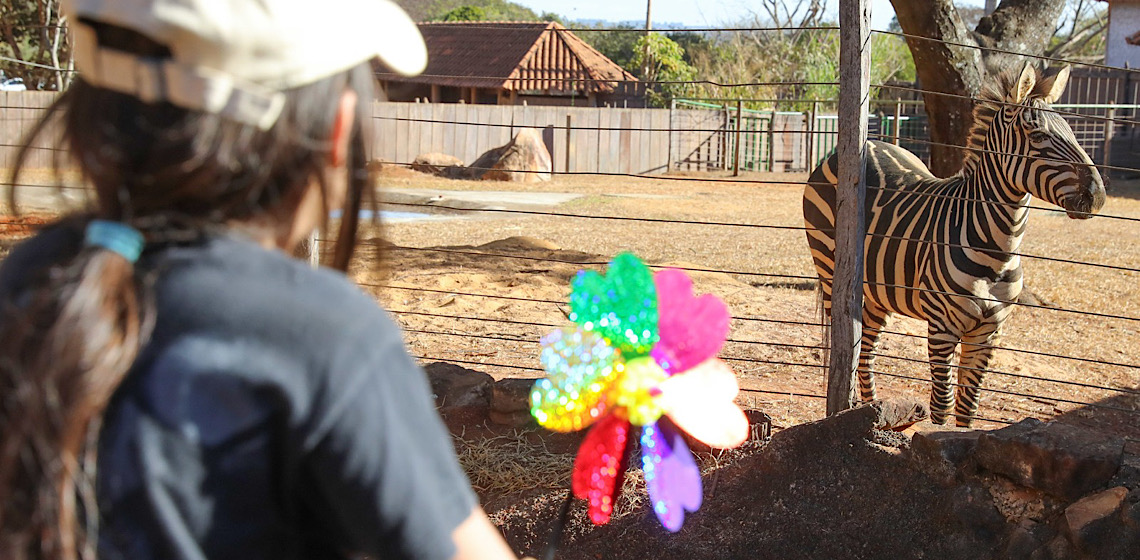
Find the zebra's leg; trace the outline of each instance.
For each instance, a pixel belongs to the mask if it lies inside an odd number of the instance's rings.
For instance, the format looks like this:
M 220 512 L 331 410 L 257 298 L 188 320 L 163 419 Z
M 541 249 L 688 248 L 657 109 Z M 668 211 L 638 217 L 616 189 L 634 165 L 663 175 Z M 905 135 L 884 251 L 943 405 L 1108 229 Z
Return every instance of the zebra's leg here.
M 954 407 L 955 400 L 950 375 L 952 358 L 960 339 L 955 335 L 931 324 L 928 329 L 928 355 L 931 369 L 932 385 L 930 404 L 931 421 L 936 424 L 944 424 Z
M 993 355 L 992 337 L 979 340 L 963 340 L 961 355 L 959 362 L 957 396 L 955 408 L 956 424 L 961 427 L 970 427 L 978 408 L 981 386 Z
M 865 300 L 862 316 L 862 330 L 860 344 L 860 353 L 858 369 L 860 395 L 862 402 L 870 402 L 876 399 L 876 390 L 873 366 L 882 330 L 885 324 L 887 311 Z

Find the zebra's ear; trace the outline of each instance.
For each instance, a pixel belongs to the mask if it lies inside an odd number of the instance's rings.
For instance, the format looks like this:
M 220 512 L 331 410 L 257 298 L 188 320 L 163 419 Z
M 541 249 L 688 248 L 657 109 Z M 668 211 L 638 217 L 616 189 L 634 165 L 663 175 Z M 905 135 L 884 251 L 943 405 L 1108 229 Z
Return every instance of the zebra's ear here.
M 1020 104 L 1025 102 L 1033 91 L 1036 85 L 1037 71 L 1028 63 L 1026 63 L 1013 89 L 1010 93 L 1010 101 L 1016 104 Z
M 1066 87 L 1070 73 L 1071 67 L 1066 65 L 1058 72 L 1043 81 L 1040 90 L 1046 92 L 1042 99 L 1047 103 L 1054 103 L 1059 100 Z

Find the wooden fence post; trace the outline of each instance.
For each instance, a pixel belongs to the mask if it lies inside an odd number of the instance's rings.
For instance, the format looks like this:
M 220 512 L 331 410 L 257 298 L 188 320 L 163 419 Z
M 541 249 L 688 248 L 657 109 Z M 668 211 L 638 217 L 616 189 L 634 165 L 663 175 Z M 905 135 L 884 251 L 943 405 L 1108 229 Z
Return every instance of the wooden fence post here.
M 742 126 L 742 110 L 743 102 L 739 98 L 737 101 L 736 114 L 736 121 L 735 142 L 733 158 L 733 176 L 737 178 L 740 174 L 740 165 L 741 161 L 740 156 L 741 152 Z
M 310 234 L 308 239 L 309 261 L 312 268 L 319 268 L 320 264 L 320 258 L 321 252 L 319 234 L 319 229 L 314 229 Z
M 667 135 L 667 160 L 666 173 L 672 171 L 674 143 L 674 136 L 673 136 L 676 111 L 676 98 L 672 98 L 670 103 L 669 120 Z
M 573 152 L 572 135 L 572 118 L 571 114 L 566 114 L 566 131 L 565 135 L 566 141 L 566 147 L 565 166 L 563 170 L 564 173 L 569 173 L 570 171 Z
M 866 196 L 865 171 L 866 141 L 868 129 L 870 48 L 868 0 L 840 0 L 840 53 L 839 132 L 837 150 L 839 157 L 838 182 L 836 206 L 836 229 L 835 268 L 833 280 L 830 366 L 827 387 L 827 414 L 832 415 L 854 406 L 854 381 L 859 359 L 862 308 L 864 240 L 866 233 L 864 201 Z
M 1104 179 L 1107 184 L 1111 171 L 1111 156 L 1112 144 L 1115 132 L 1115 120 L 1116 110 L 1114 106 L 1107 109 L 1107 119 L 1105 122 L 1104 142 L 1103 153 Z
M 608 120 L 610 114 L 609 110 L 604 112 L 600 112 L 595 137 L 595 143 L 598 148 L 595 150 L 597 154 L 594 171 L 596 173 L 603 173 L 601 164 L 602 160 L 601 140 L 603 124 L 603 120 L 602 116 L 605 115 Z

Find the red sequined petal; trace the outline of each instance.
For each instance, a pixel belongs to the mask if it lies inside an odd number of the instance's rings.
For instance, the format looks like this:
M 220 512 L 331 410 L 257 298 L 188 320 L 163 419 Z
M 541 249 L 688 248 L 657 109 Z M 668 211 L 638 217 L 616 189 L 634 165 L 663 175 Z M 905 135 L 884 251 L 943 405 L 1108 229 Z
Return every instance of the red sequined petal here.
M 576 456 L 572 478 L 572 488 L 575 496 L 588 501 L 588 513 L 592 522 L 599 525 L 607 523 L 613 511 L 613 507 L 620 492 L 627 464 L 627 449 L 630 423 L 626 420 L 609 413 L 593 426 L 583 441 Z

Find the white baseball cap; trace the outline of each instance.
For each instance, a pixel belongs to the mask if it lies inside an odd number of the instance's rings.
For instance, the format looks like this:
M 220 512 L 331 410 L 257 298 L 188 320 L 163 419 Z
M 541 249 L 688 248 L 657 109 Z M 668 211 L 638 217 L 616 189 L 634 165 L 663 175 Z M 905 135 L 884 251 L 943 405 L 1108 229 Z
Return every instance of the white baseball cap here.
M 423 39 L 411 18 L 390 0 L 88 0 L 65 0 L 63 10 L 69 17 L 75 40 L 75 62 L 82 79 L 91 85 L 131 95 L 147 102 L 165 101 L 184 108 L 219 114 L 233 120 L 267 129 L 276 122 L 284 102 L 283 90 L 309 84 L 377 57 L 393 71 L 405 75 L 419 75 L 427 65 L 427 54 Z M 144 57 L 99 45 L 91 22 L 105 23 L 135 31 L 170 49 L 171 58 Z

